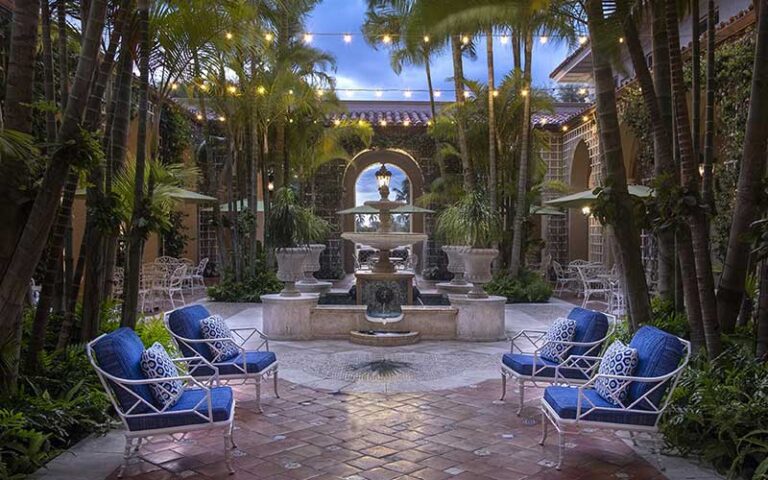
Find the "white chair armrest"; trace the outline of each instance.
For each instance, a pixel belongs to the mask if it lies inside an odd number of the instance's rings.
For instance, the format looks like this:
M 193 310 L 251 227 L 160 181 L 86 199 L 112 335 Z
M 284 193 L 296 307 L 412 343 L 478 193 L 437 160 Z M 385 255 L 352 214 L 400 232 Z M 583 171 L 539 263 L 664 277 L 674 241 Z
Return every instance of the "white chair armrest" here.
M 522 330 L 512 337 L 507 339 L 510 341 L 510 352 L 514 354 L 516 341 L 521 340 L 525 340 L 535 348 L 540 347 L 539 343 L 547 332 L 546 330 L 526 329 Z M 520 353 L 524 353 L 522 349 L 518 346 L 517 348 Z
M 204 367 L 210 368 L 213 372 L 211 375 L 205 376 L 198 376 L 195 378 L 202 379 L 200 378 L 206 379 L 205 383 L 210 386 L 220 386 L 219 373 L 219 369 L 202 356 L 194 356 L 192 357 L 184 357 L 171 359 L 175 363 L 186 363 L 187 370 L 190 375 L 194 376 L 194 372 L 199 368 Z
M 238 337 L 239 345 L 243 345 L 249 341 L 254 335 L 258 335 L 258 336 L 262 341 L 256 348 L 255 350 L 258 351 L 264 346 L 266 351 L 269 351 L 269 347 L 268 343 L 269 339 L 263 332 L 254 327 L 239 327 L 237 328 L 231 328 L 230 330 L 234 335 Z M 239 332 L 251 332 L 244 335 Z

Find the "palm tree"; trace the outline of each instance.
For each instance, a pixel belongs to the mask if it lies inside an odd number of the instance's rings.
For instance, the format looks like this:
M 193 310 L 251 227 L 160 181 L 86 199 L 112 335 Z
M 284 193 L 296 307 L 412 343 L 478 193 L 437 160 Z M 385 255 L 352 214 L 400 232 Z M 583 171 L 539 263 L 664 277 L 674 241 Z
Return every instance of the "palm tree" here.
M 686 215 L 691 231 L 698 287 L 700 295 L 703 326 L 709 355 L 713 357 L 719 355 L 722 348 L 721 343 L 709 244 L 709 223 L 700 198 L 700 181 L 698 171 L 698 163 L 695 157 L 687 105 L 679 38 L 679 29 L 676 2 L 668 0 L 666 4 L 666 22 L 670 56 L 670 69 L 672 81 L 673 102 L 676 124 L 677 143 L 680 154 L 681 186 L 693 205 L 689 207 Z
M 619 259 L 627 295 L 630 324 L 634 328 L 650 321 L 650 305 L 647 286 L 641 257 L 639 228 L 634 217 L 632 200 L 627 190 L 626 178 L 616 105 L 616 96 L 611 63 L 612 50 L 615 46 L 609 20 L 605 17 L 601 0 L 587 0 L 585 7 L 589 28 L 593 62 L 593 76 L 595 81 L 599 134 L 606 177 L 604 183 L 610 191 L 609 196 L 613 211 L 606 219 L 611 225 L 619 248 Z
M 17 243 L 7 256 L 3 253 L 2 258 L 8 258 L 8 262 L 0 266 L 0 344 L 11 349 L 8 356 L 11 360 L 9 368 L 3 370 L 0 390 L 15 390 L 18 367 L 18 350 L 20 343 L 20 317 L 24 296 L 36 265 L 44 250 L 54 220 L 69 167 L 75 160 L 70 149 L 63 148 L 56 151 L 53 155 L 43 177 L 36 197 Z M 88 12 L 88 21 L 82 39 L 82 46 L 78 60 L 75 77 L 63 115 L 62 123 L 57 135 L 57 143 L 61 145 L 79 141 L 82 133 L 80 127 L 90 85 L 96 65 L 107 8 L 107 0 L 91 0 Z
M 747 233 L 760 212 L 759 201 L 761 197 L 766 169 L 765 152 L 768 145 L 768 123 L 764 122 L 768 115 L 768 1 L 762 0 L 758 10 L 758 23 L 752 82 L 743 154 L 740 168 L 736 199 L 731 226 L 725 263 L 718 287 L 717 298 L 723 332 L 732 332 L 736 321 L 736 317 L 743 297 L 750 250 L 750 241 Z

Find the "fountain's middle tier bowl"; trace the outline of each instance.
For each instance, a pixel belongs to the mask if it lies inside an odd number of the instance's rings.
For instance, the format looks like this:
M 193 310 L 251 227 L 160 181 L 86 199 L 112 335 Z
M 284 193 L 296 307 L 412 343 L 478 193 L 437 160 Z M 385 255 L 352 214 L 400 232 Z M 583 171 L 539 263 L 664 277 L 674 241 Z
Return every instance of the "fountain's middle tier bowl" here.
M 367 245 L 380 250 L 393 250 L 399 247 L 403 247 L 412 245 L 416 243 L 424 241 L 428 238 L 426 234 L 397 232 L 383 233 L 379 232 L 365 233 L 358 233 L 349 232 L 341 234 L 342 238 L 361 244 Z

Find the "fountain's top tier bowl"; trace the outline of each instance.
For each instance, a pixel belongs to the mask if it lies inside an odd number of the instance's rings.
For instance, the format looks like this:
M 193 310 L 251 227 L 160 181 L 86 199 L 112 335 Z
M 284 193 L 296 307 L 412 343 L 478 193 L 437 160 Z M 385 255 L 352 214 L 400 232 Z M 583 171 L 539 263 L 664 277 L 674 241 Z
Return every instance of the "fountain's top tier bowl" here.
M 364 205 L 374 208 L 380 211 L 389 211 L 402 206 L 406 205 L 406 203 L 401 201 L 380 200 L 364 201 Z
M 381 250 L 393 250 L 399 247 L 403 247 L 427 240 L 427 234 L 396 232 L 376 232 L 358 233 L 348 232 L 341 234 L 342 238 L 358 243 L 366 245 Z

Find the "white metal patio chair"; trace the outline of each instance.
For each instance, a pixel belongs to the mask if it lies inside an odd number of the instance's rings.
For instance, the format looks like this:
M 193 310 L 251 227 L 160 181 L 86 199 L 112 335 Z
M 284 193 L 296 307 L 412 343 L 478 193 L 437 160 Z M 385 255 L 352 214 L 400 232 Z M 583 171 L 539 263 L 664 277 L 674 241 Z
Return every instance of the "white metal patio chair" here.
M 553 260 L 552 265 L 555 275 L 555 291 L 558 296 L 562 295 L 565 290 L 572 291 L 572 286 L 578 282 L 578 277 L 572 269 L 563 267 L 559 262 Z
M 230 328 L 235 339 L 207 339 L 203 337 L 200 322 L 211 315 L 203 305 L 188 305 L 165 313 L 164 322 L 174 341 L 184 356 L 201 356 L 218 368 L 220 381 L 225 384 L 239 384 L 254 383 L 256 389 L 258 410 L 262 412 L 261 401 L 261 385 L 263 380 L 272 376 L 275 396 L 279 399 L 278 388 L 278 364 L 276 355 L 269 351 L 268 337 L 256 328 Z M 232 341 L 239 351 L 238 355 L 228 360 L 221 360 L 222 352 L 215 346 L 215 342 Z M 246 349 L 244 345 L 253 338 L 261 341 L 255 349 L 250 348 Z M 203 375 L 209 374 L 204 368 L 196 370 Z
M 186 366 L 188 373 L 177 377 L 150 379 L 144 378 L 140 365 L 144 345 L 134 331 L 128 328 L 121 328 L 111 333 L 102 335 L 88 343 L 86 347 L 87 355 L 124 427 L 125 443 L 124 458 L 118 474 L 120 479 L 131 460 L 135 458 L 159 466 L 139 453 L 143 442 L 149 443 L 156 437 L 168 436 L 177 441 L 183 439 L 189 432 L 203 430 L 222 430 L 225 450 L 225 461 L 230 474 L 234 473 L 231 451 L 236 447 L 233 437 L 234 425 L 235 399 L 231 388 L 218 386 L 218 370 L 201 357 L 173 358 L 174 363 Z M 170 380 L 181 380 L 184 384 L 184 391 L 173 406 L 162 406 L 154 400 L 150 388 L 152 384 L 162 384 Z M 205 376 L 193 373 L 199 368 L 205 368 L 209 375 Z
M 124 271 L 123 267 L 115 267 L 113 272 L 112 285 L 112 298 L 115 299 L 122 298 L 123 294 L 124 282 Z
M 151 263 L 142 265 L 140 276 L 140 280 L 139 291 L 141 312 L 153 311 L 156 306 L 157 294 L 158 285 L 162 282 L 163 272 L 156 264 Z M 149 310 L 146 309 L 148 305 Z
M 559 434 L 558 442 L 559 450 L 556 468 L 560 469 L 563 462 L 566 434 L 576 433 L 585 428 L 616 431 L 645 432 L 653 436 L 657 443 L 656 451 L 660 463 L 660 439 L 658 425 L 661 417 L 668 404 L 670 396 L 690 358 L 690 342 L 649 326 L 644 326 L 637 331 L 629 345 L 638 351 L 638 364 L 633 376 L 608 375 L 600 374 L 594 375 L 589 381 L 578 387 L 551 386 L 546 388 L 542 399 L 543 427 L 541 446 L 545 443 L 550 422 Z M 628 396 L 616 406 L 598 394 L 594 387 L 595 383 L 599 378 L 616 379 L 624 382 L 614 395 L 620 391 L 626 391 Z M 575 361 L 601 361 L 600 357 L 572 356 Z
M 545 330 L 523 330 L 510 339 L 510 352 L 502 356 L 501 366 L 502 384 L 502 394 L 500 400 L 504 400 L 506 396 L 508 379 L 513 379 L 517 384 L 519 398 L 517 416 L 521 414 L 525 400 L 525 390 L 527 383 L 535 386 L 557 384 L 578 384 L 587 382 L 594 374 L 599 363 L 594 361 L 572 359 L 583 356 L 599 356 L 606 339 L 612 334 L 615 328 L 616 318 L 605 313 L 574 307 L 567 317 L 576 321 L 576 329 L 572 342 L 555 342 L 567 346 L 562 356 L 563 360 L 559 363 L 542 358 L 540 352 L 548 342 L 544 342 Z M 533 352 L 524 351 L 533 348 Z
M 205 270 L 209 261 L 208 257 L 201 260 L 192 270 L 187 272 L 187 277 L 189 280 L 189 286 L 193 292 L 196 288 L 201 288 L 205 291 L 206 285 L 205 287 L 204 274 Z
M 586 266 L 577 266 L 576 270 L 579 276 L 582 286 L 583 294 L 582 308 L 586 308 L 590 301 L 597 301 L 608 306 L 612 289 L 603 278 L 596 276 L 595 270 Z M 602 300 L 593 300 L 593 296 L 601 296 Z

